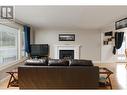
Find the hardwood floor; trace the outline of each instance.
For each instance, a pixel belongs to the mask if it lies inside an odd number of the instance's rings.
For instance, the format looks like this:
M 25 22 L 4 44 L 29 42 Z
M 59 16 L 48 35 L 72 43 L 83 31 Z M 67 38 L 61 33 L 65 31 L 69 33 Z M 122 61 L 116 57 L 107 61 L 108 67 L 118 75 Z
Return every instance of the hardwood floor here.
M 113 64 L 107 63 L 103 63 L 105 64 L 94 64 L 97 66 L 101 67 L 105 67 L 112 71 L 114 72 L 112 73 L 115 73 L 110 76 L 112 84 L 113 89 L 116 90 L 123 90 L 127 89 L 127 67 L 125 63 L 111 63 Z
M 126 89 L 127 91 L 127 67 L 125 63 L 109 63 L 111 64 L 107 63 L 102 63 L 104 64 L 94 64 L 95 66 L 104 67 L 105 67 L 111 70 L 111 72 L 112 70 L 114 74 L 112 74 L 110 78 L 111 78 L 111 79 L 113 90 L 125 90 Z M 8 85 L 9 78 L 7 78 L 7 79 L 0 83 L 0 89 L 18 89 L 18 87 L 13 87 L 7 88 L 7 83 Z M 99 88 L 102 89 L 110 89 L 108 88 Z
M 7 78 L 7 79 L 0 83 L 0 89 L 20 89 L 17 87 L 11 87 L 7 88 L 7 87 L 9 80 L 10 77 Z

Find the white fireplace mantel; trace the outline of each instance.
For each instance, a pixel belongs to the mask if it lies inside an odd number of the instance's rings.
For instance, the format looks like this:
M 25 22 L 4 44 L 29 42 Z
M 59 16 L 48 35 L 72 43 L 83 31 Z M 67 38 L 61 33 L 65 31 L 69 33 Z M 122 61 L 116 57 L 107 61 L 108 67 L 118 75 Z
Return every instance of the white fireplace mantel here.
M 55 59 L 59 59 L 59 51 L 62 50 L 74 50 L 74 59 L 80 59 L 80 45 L 55 45 Z

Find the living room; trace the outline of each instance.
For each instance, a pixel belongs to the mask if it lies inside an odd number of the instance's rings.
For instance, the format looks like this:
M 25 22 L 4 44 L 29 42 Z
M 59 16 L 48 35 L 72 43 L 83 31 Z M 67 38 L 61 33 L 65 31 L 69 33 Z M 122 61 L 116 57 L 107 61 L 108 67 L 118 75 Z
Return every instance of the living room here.
M 93 66 L 99 66 L 100 69 L 102 67 L 108 71 L 109 71 L 111 82 L 109 86 L 103 88 L 103 86 L 97 89 L 127 89 L 126 72 L 126 56 L 125 52 L 126 46 L 126 25 L 119 29 L 116 28 L 118 22 L 122 20 L 124 25 L 126 23 L 126 19 L 127 15 L 126 10 L 127 10 L 127 6 L 11 6 L 14 7 L 15 16 L 14 21 L 8 21 L 5 23 L 0 24 L 1 41 L 0 48 L 1 52 L 0 61 L 1 62 L 0 67 L 0 72 L 1 76 L 0 77 L 1 81 L 0 85 L 1 89 L 19 89 L 20 87 L 14 87 L 8 86 L 9 79 L 12 74 L 11 71 L 32 60 L 38 60 L 35 55 L 33 59 L 31 59 L 33 53 L 29 52 L 29 47 L 24 45 L 33 45 L 48 44 L 48 60 L 55 59 L 60 59 L 60 50 L 73 50 L 72 56 L 66 56 L 65 60 L 66 59 L 74 59 L 81 60 L 92 61 Z M 121 35 L 124 33 L 120 40 L 123 39 L 119 49 L 115 48 L 114 50 L 115 42 L 115 36 L 117 32 Z M 76 89 L 85 89 L 85 87 L 80 84 L 80 86 L 78 85 Z M 24 33 L 24 31 L 30 31 L 29 38 L 23 35 L 29 35 Z M 86 89 L 92 89 L 95 87 L 91 87 L 91 85 L 87 85 L 89 88 Z M 87 72 L 87 75 L 92 73 L 94 72 Z M 80 77 L 80 81 L 77 79 L 79 83 L 82 80 L 84 82 Z M 82 72 L 86 73 L 83 68 Z M 96 77 L 100 75 L 100 71 Z M 40 89 L 38 85 L 36 89 Z M 84 64 L 84 61 L 79 62 Z M 89 80 L 93 82 L 92 78 Z M 27 42 L 26 39 L 30 39 Z M 85 81 L 85 77 L 81 77 L 84 79 Z M 91 70 L 92 67 L 88 68 Z M 26 89 L 22 88 L 24 85 L 20 89 Z M 12 49 L 12 45 L 14 48 Z M 91 76 L 87 76 L 90 78 Z M 34 84 L 34 80 L 33 82 L 32 84 Z M 50 87 L 45 85 L 51 89 Z M 31 53 L 31 55 L 28 54 Z M 16 72 L 18 71 L 13 71 Z M 77 74 L 79 73 L 74 73 Z M 72 73 L 73 76 L 73 72 Z M 20 78 L 19 79 L 20 82 Z

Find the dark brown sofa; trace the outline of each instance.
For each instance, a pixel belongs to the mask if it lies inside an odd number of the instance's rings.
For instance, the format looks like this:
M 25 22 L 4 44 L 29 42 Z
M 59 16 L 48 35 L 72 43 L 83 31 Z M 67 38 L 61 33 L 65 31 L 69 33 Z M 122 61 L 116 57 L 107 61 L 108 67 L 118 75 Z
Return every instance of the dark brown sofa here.
M 99 74 L 99 68 L 95 66 L 80 66 L 76 65 L 62 66 L 56 66 L 56 63 L 54 67 L 51 63 L 50 64 L 51 66 L 41 66 L 24 65 L 19 67 L 18 69 L 19 87 L 21 89 L 96 89 L 98 88 Z M 49 61 L 51 62 L 52 62 L 53 61 Z M 55 62 L 57 63 L 59 62 Z

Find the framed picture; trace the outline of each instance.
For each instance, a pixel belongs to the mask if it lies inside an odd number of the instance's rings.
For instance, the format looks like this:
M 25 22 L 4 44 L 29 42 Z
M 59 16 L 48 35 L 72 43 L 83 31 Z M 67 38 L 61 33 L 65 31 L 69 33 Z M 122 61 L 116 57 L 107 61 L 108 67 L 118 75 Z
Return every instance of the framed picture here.
M 103 41 L 104 46 L 105 45 L 108 45 L 108 41 Z
M 127 27 L 127 18 L 123 18 L 125 19 L 122 19 L 118 21 L 115 22 L 115 28 L 116 30 L 121 29 Z
M 59 41 L 75 41 L 75 34 L 59 34 Z

